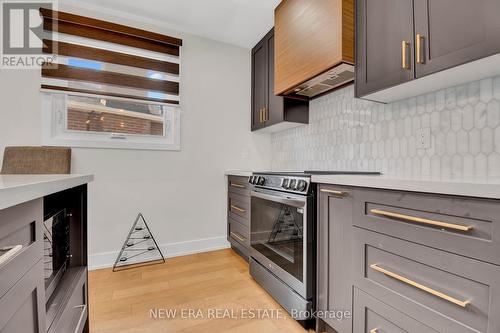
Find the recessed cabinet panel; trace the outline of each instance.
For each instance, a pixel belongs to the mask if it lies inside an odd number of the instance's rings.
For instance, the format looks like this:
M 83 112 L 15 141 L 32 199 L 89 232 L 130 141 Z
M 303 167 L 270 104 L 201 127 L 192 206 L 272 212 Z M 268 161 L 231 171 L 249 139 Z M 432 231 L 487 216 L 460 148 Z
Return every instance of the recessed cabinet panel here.
M 383 333 L 387 332 L 394 333 L 438 333 L 429 327 L 398 311 L 394 308 L 372 297 L 368 294 L 354 287 L 354 318 L 356 318 L 353 333 Z
M 352 313 L 352 278 L 351 274 L 352 256 L 351 244 L 352 230 L 352 195 L 350 189 L 334 186 L 320 185 L 319 194 L 318 257 L 317 265 L 318 269 L 318 311 L 348 311 Z M 323 319 L 325 323 L 340 333 L 352 332 L 352 318 L 348 316 L 332 318 L 326 315 Z
M 277 96 L 274 93 L 275 69 L 274 61 L 275 53 L 275 49 L 274 45 L 275 41 L 274 34 L 266 40 L 268 50 L 267 55 L 268 69 L 269 67 L 268 74 L 267 94 L 268 98 L 268 118 L 266 124 L 267 126 L 278 123 L 284 119 L 284 106 L 283 97 Z
M 414 79 L 413 52 L 413 0 L 362 0 L 358 2 L 357 14 L 358 30 L 357 45 L 358 49 L 356 62 L 357 66 L 356 82 L 356 91 L 358 96 L 392 86 Z
M 417 77 L 421 77 L 448 68 L 495 54 L 500 50 L 500 41 L 498 37 L 500 32 L 500 2 L 496 0 L 480 0 L 476 1 L 464 0 L 415 0 L 415 24 L 416 30 L 415 43 L 419 44 L 416 51 Z
M 252 52 L 252 129 L 256 129 L 263 126 L 263 109 L 266 105 L 267 73 L 267 56 L 266 45 L 262 42 L 256 46 Z

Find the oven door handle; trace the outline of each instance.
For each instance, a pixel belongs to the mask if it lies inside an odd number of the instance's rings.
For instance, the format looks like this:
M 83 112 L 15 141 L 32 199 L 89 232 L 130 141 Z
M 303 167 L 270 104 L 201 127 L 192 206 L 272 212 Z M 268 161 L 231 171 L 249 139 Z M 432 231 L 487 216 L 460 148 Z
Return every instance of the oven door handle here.
M 254 191 L 251 191 L 251 196 L 283 204 L 298 208 L 303 208 L 306 204 L 306 198 L 302 199 L 304 200 L 298 199 L 286 198 L 284 197 L 272 195 Z

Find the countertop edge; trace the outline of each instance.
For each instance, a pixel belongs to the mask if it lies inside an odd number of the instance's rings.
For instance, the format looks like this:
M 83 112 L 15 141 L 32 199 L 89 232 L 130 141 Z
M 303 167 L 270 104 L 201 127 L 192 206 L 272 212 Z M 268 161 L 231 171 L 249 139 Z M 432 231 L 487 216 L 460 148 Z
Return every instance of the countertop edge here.
M 74 177 L 67 177 L 60 179 L 48 179 L 44 181 L 39 180 L 31 182 L 27 181 L 25 184 L 21 184 L 10 187 L 0 189 L 0 210 L 6 209 L 14 206 L 58 192 L 92 182 L 94 179 L 94 175 L 88 174 L 83 175 L 74 175 Z
M 249 177 L 251 176 L 253 172 L 252 171 L 236 170 L 231 170 L 229 171 L 225 171 L 225 176 L 234 176 Z
M 419 180 L 391 178 L 380 176 L 372 176 L 368 177 L 364 176 L 338 176 L 318 175 L 312 177 L 312 182 L 322 184 L 371 188 L 415 192 L 472 197 L 491 199 L 500 199 L 500 183 L 495 183 L 461 180 L 463 181 L 443 180 Z

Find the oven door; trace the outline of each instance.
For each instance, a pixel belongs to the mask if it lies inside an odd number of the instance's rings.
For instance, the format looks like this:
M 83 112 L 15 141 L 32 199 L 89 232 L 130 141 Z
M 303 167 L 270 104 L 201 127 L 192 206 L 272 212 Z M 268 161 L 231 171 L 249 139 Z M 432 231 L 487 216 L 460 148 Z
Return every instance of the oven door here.
M 309 197 L 259 189 L 251 192 L 251 248 L 250 253 L 251 257 L 260 263 L 300 295 L 306 299 L 310 297 L 307 287 L 307 274 L 308 242 L 307 203 Z

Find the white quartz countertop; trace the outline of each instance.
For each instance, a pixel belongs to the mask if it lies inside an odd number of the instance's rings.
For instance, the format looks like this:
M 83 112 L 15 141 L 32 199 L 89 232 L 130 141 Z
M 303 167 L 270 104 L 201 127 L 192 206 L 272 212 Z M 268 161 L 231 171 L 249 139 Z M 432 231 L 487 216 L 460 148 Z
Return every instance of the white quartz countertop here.
M 57 192 L 91 182 L 95 177 L 92 175 L 66 174 L 68 175 L 0 175 L 0 210 L 10 207 Z
M 231 171 L 226 171 L 225 174 L 227 176 L 236 176 L 249 177 L 252 175 L 253 171 L 235 170 L 229 170 Z
M 432 193 L 485 198 L 500 199 L 500 178 L 494 178 L 490 179 L 486 178 L 478 179 L 474 178 L 452 179 L 420 178 L 413 178 L 397 177 L 385 175 L 377 176 L 349 175 L 312 175 L 312 182 L 319 183 L 363 187 L 409 191 Z

